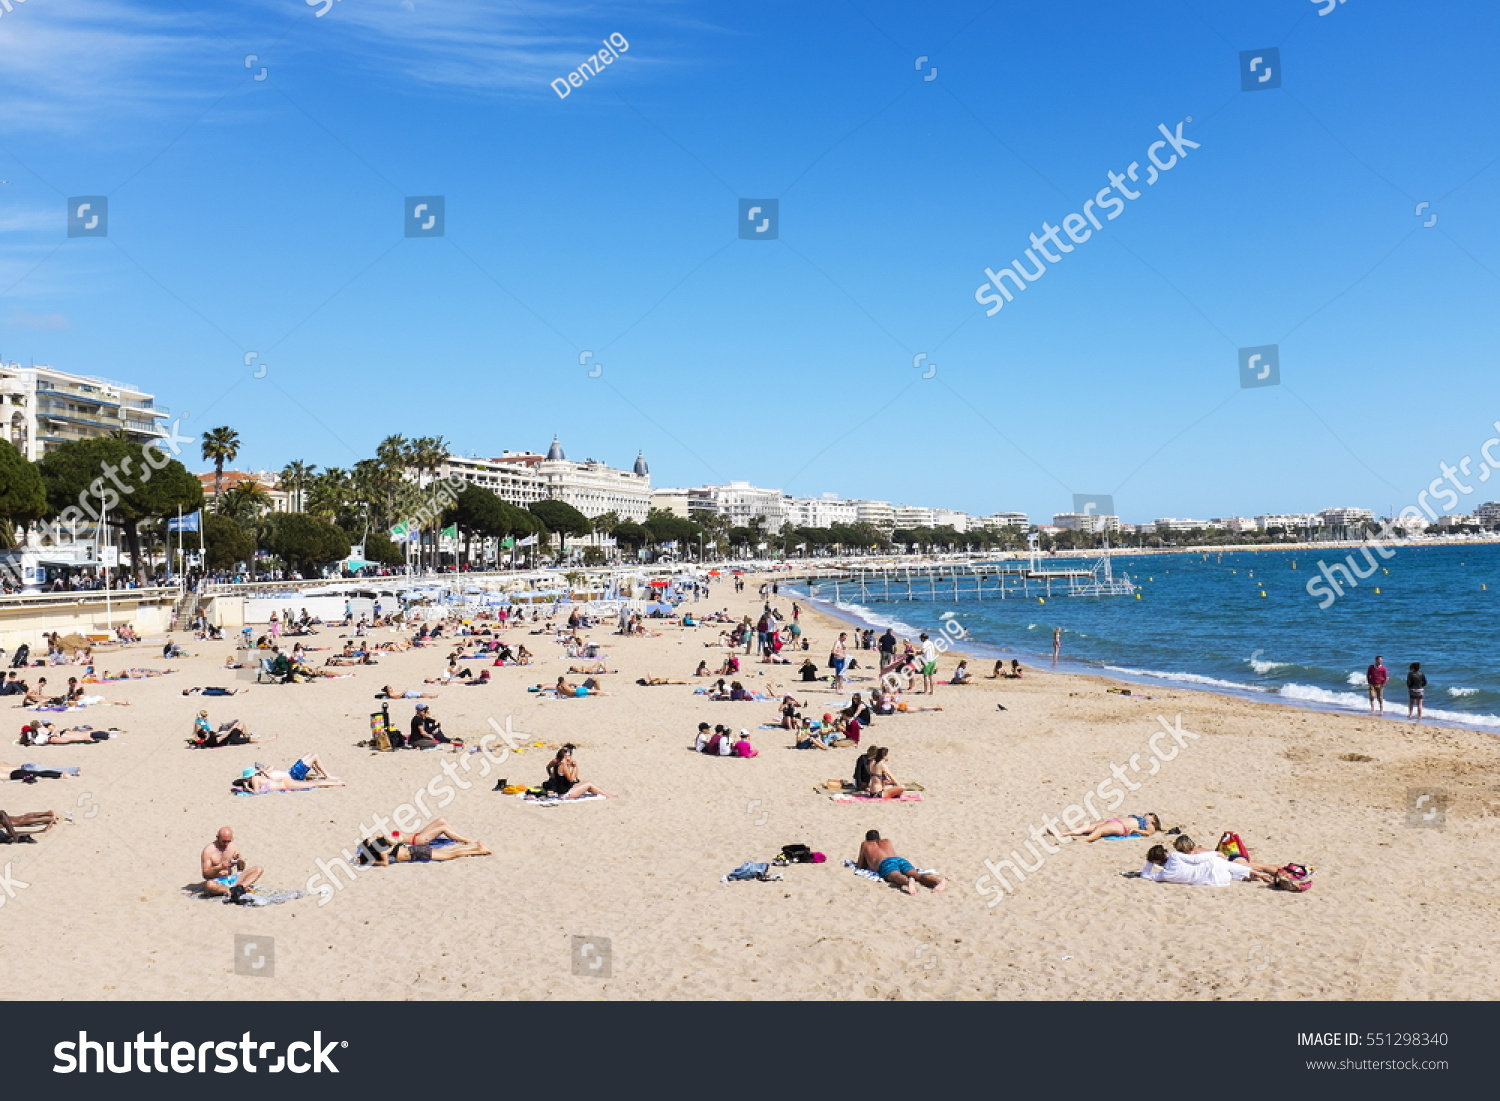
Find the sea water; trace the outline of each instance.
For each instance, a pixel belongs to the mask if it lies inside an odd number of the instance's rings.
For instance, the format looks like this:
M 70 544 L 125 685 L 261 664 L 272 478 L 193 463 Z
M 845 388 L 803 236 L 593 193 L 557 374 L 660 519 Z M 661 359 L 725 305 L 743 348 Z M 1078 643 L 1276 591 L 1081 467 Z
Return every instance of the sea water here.
M 1008 597 L 1003 600 L 965 595 L 918 593 L 918 600 L 885 599 L 873 588 L 863 596 L 843 585 L 835 609 L 875 627 L 893 626 L 898 635 L 938 634 L 946 612 L 969 636 L 957 645 L 981 657 L 1017 657 L 1023 664 L 1051 668 L 1053 629 L 1063 627 L 1063 655 L 1058 670 L 1104 673 L 1136 683 L 1214 690 L 1332 710 L 1368 711 L 1364 671 L 1378 653 L 1390 670 L 1386 716 L 1406 716 L 1405 671 L 1417 660 L 1428 677 L 1426 716 L 1437 721 L 1500 730 L 1500 545 L 1430 546 L 1396 544 L 1389 560 L 1375 554 L 1375 571 L 1323 609 L 1323 587 L 1310 594 L 1307 583 L 1322 576 L 1318 562 L 1341 563 L 1353 552 L 1360 570 L 1370 571 L 1362 551 L 1302 548 L 1226 553 L 1200 551 L 1144 556 L 1114 555 L 1114 570 L 1128 572 L 1141 597 Z M 832 601 L 832 585 L 819 582 L 814 595 Z M 1063 559 L 1048 559 L 1049 570 L 1072 564 Z

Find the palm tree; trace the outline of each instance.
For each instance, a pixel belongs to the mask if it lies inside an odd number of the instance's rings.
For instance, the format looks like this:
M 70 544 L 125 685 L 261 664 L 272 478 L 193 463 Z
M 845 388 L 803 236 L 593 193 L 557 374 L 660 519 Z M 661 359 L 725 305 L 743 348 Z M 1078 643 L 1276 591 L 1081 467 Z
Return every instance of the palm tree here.
M 312 487 L 316 473 L 316 466 L 299 461 L 292 461 L 283 468 L 279 476 L 280 488 L 292 495 L 292 500 L 288 503 L 291 511 L 300 512 L 304 511 L 303 494 Z
M 238 432 L 227 426 L 222 426 L 206 431 L 201 441 L 202 457 L 207 461 L 213 461 L 215 472 L 214 492 L 216 507 L 220 496 L 223 472 L 226 463 L 232 463 L 237 457 L 240 447 Z

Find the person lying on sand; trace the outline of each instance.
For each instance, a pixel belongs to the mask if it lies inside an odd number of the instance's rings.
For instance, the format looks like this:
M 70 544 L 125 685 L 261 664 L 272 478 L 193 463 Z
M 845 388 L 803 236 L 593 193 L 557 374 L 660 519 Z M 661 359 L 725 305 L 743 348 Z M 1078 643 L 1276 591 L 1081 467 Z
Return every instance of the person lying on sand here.
M 567 671 L 568 674 L 583 675 L 601 675 L 615 673 L 618 671 L 608 669 L 602 660 L 595 663 L 594 667 L 580 666 L 570 666 Z
M 1236 881 L 1271 882 L 1275 874 L 1258 870 L 1245 861 L 1230 861 L 1219 854 L 1204 851 L 1189 853 L 1169 852 L 1163 845 L 1155 845 L 1147 852 L 1147 861 L 1140 874 L 1140 878 L 1157 882 L 1191 885 L 1224 885 Z
M 1149 812 L 1145 815 L 1126 815 L 1122 817 L 1091 823 L 1078 829 L 1059 834 L 1062 837 L 1083 837 L 1090 843 L 1105 837 L 1149 837 L 1163 830 L 1157 814 Z
M 272 780 L 290 779 L 295 781 L 316 780 L 329 781 L 342 784 L 340 779 L 331 775 L 321 763 L 320 757 L 314 754 L 301 757 L 287 770 L 269 769 L 259 763 L 254 764 L 255 772 Z
M 445 861 L 462 857 L 491 855 L 492 851 L 476 840 L 456 834 L 444 819 L 436 819 L 403 841 L 398 831 L 362 842 L 358 849 L 358 863 L 385 868 L 393 863 L 412 862 Z M 449 840 L 455 843 L 434 849 L 432 843 L 439 839 Z
M 232 829 L 226 826 L 219 830 L 214 841 L 205 847 L 200 856 L 200 866 L 204 893 L 210 896 L 226 897 L 238 903 L 264 872 L 261 867 L 248 868 L 235 843 Z
M 542 785 L 545 791 L 556 797 L 569 800 L 596 794 L 607 798 L 611 796 L 591 782 L 581 781 L 577 764 L 572 755 L 576 747 L 570 743 L 561 747 L 554 758 L 547 766 L 547 778 Z
M 64 744 L 83 744 L 104 741 L 118 736 L 121 732 L 117 730 L 95 730 L 87 726 L 74 727 L 66 731 L 56 731 L 51 724 L 41 720 L 34 720 L 22 728 L 21 737 L 21 744 L 34 746 Z
M 635 681 L 638 685 L 649 686 L 674 685 L 685 685 L 691 683 L 688 681 L 678 680 L 674 680 L 647 675 Z
M 1233 863 L 1243 864 L 1255 871 L 1274 877 L 1279 870 L 1281 865 L 1252 862 L 1245 856 L 1236 856 L 1230 857 L 1202 847 L 1190 836 L 1184 834 L 1177 837 L 1173 843 L 1173 849 L 1180 855 L 1187 856 L 1208 853 L 1221 856 Z
M 35 843 L 32 834 L 46 832 L 55 826 L 60 820 L 58 815 L 53 811 L 31 812 L 23 814 L 11 815 L 0 809 L 0 844 L 21 843 Z M 26 833 L 21 830 L 31 831 Z
M 946 889 L 946 882 L 939 876 L 928 873 L 918 873 L 910 861 L 896 855 L 891 841 L 882 838 L 878 830 L 868 830 L 860 848 L 857 861 L 857 868 L 873 871 L 889 884 L 912 895 L 916 894 L 918 885 L 926 886 L 936 893 Z
M 233 696 L 242 691 L 248 692 L 250 688 L 236 689 L 211 686 L 207 687 L 195 687 L 182 690 L 182 696 L 198 695 L 211 696 Z
M 342 780 L 314 780 L 302 781 L 294 780 L 289 777 L 275 778 L 259 772 L 254 768 L 246 768 L 239 779 L 232 781 L 231 786 L 233 792 L 243 792 L 254 795 L 281 792 L 303 791 L 324 788 L 346 786 Z
M 44 768 L 34 764 L 15 765 L 0 763 L 0 778 L 31 783 L 41 779 L 78 778 L 81 770 L 75 766 L 55 766 Z
M 413 690 L 398 690 L 388 685 L 382 687 L 375 698 L 400 699 L 414 699 L 439 698 L 438 694 Z

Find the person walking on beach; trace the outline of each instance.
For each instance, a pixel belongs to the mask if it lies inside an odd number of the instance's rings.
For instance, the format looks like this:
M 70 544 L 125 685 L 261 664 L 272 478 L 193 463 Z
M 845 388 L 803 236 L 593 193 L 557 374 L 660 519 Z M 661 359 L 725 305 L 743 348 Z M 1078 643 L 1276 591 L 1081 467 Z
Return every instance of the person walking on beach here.
M 1377 655 L 1374 659 L 1374 663 L 1367 668 L 1366 676 L 1371 713 L 1383 714 L 1383 697 L 1384 689 L 1389 677 L 1389 669 L 1383 665 L 1381 656 Z
M 844 672 L 848 661 L 847 648 L 847 633 L 841 632 L 832 648 L 830 659 L 835 674 L 832 686 L 835 691 L 842 690 L 844 682 Z
M 1426 675 L 1421 672 L 1421 663 L 1414 662 L 1410 664 L 1406 679 L 1408 691 L 1408 718 L 1420 723 L 1423 715 L 1423 706 L 1426 688 L 1428 683 Z
M 878 650 L 880 657 L 880 667 L 882 671 L 888 668 L 894 663 L 897 641 L 891 628 L 889 626 L 878 641 Z

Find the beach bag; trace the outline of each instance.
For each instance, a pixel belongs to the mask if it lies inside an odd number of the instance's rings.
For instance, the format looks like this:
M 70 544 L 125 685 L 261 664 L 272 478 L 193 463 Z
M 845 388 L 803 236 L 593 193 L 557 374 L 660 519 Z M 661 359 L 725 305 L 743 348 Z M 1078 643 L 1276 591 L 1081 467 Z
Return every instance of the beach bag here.
M 1299 864 L 1289 863 L 1278 870 L 1273 883 L 1274 889 L 1298 892 L 1304 892 L 1310 890 L 1313 884 L 1312 870 Z
M 1237 833 L 1226 831 L 1221 837 L 1216 850 L 1226 859 L 1233 860 L 1237 858 L 1243 858 L 1248 861 L 1249 855 L 1247 848 Z

